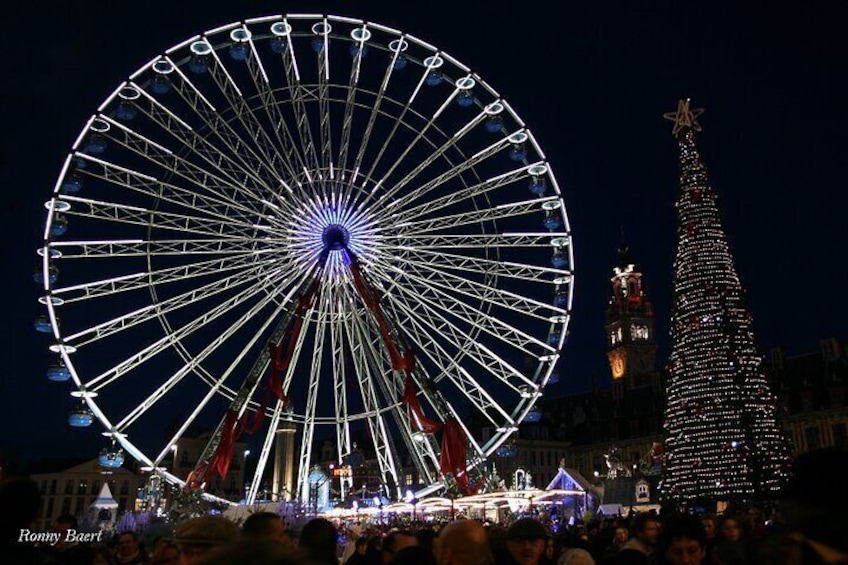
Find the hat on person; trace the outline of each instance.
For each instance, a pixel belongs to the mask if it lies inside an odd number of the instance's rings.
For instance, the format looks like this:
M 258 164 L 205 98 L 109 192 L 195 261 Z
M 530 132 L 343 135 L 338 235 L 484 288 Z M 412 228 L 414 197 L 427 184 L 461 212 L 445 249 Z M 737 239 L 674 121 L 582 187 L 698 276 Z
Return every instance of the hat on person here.
M 540 522 L 532 518 L 522 518 L 513 523 L 508 530 L 506 536 L 506 540 L 531 539 L 545 539 L 548 537 L 545 529 Z

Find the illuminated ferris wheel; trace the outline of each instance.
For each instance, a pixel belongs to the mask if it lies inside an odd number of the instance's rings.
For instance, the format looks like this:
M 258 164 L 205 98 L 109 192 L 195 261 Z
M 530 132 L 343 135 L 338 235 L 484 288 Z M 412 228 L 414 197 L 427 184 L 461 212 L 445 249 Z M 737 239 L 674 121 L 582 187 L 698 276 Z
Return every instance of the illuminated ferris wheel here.
M 215 473 L 226 474 L 235 441 L 250 431 L 261 445 L 256 472 L 249 478 L 247 502 L 255 501 L 279 429 L 295 429 L 296 498 L 308 495 L 308 473 L 318 459 L 314 440 L 330 436 L 339 464 L 347 460 L 358 436 L 376 458 L 385 495 L 392 498 L 409 489 L 430 492 L 453 481 L 467 486 L 479 477 L 485 459 L 501 447 L 522 420 L 538 417 L 534 403 L 557 374 L 559 352 L 567 338 L 573 291 L 571 237 L 565 207 L 550 164 L 530 130 L 500 94 L 461 62 L 423 40 L 374 23 L 334 16 L 286 15 L 240 21 L 194 36 L 153 58 L 117 86 L 85 124 L 64 163 L 47 208 L 38 279 L 46 311 L 37 328 L 52 335 L 57 360 L 47 376 L 75 384 L 72 426 L 101 422 L 108 438 L 103 461 L 120 462 L 119 448 L 147 466 L 160 469 L 178 440 L 204 422 L 216 430 L 185 476 L 167 468 L 162 475 L 175 484 L 201 486 Z M 419 485 L 407 485 L 400 469 L 409 462 L 418 470 Z

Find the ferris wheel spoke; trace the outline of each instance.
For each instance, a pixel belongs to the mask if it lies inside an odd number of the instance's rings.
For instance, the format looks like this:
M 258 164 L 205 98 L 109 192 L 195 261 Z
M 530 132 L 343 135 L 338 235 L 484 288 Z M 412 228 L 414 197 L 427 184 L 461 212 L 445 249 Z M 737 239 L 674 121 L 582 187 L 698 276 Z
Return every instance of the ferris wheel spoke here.
M 540 355 L 539 348 L 546 353 L 554 352 L 556 348 L 504 322 L 500 318 L 478 308 L 471 306 L 460 300 L 454 295 L 449 292 L 455 289 L 449 285 L 436 283 L 422 276 L 408 272 L 403 275 L 415 285 L 423 299 L 427 299 L 432 306 L 452 315 L 459 321 L 469 326 L 478 328 L 503 343 L 521 351 L 528 355 L 536 356 Z M 465 296 L 476 299 L 478 296 Z
M 138 86 L 133 84 L 141 93 L 147 104 L 140 107 L 149 120 L 199 158 L 230 179 L 234 186 L 250 185 L 260 192 L 274 190 L 258 172 L 263 169 L 258 158 L 254 157 L 252 162 L 246 162 L 247 156 L 239 154 L 239 149 L 245 146 L 244 141 L 225 123 L 212 106 L 195 88 L 179 68 L 175 66 L 175 74 L 181 77 L 182 81 L 172 81 L 176 90 L 208 130 L 223 147 L 213 143 Z M 277 176 L 270 177 L 276 181 Z
M 227 101 L 236 118 L 247 133 L 252 146 L 251 152 L 255 160 L 252 164 L 261 164 L 268 178 L 278 179 L 280 169 L 289 167 L 287 159 L 280 154 L 275 143 L 271 140 L 265 128 L 257 118 L 240 89 L 233 79 L 214 48 L 211 53 L 217 64 L 209 66 L 209 73 L 221 93 Z M 217 115 L 214 125 L 221 125 L 225 122 Z M 240 137 L 232 128 L 228 131 L 234 136 Z M 248 143 L 242 139 L 238 143 L 246 147 Z
M 318 91 L 320 122 L 321 159 L 322 169 L 328 172 L 329 177 L 333 179 L 331 120 L 329 102 L 329 91 L 330 71 L 328 57 L 330 46 L 327 27 L 325 27 L 324 38 L 324 48 L 318 52 Z M 326 19 L 324 25 L 327 26 Z
M 384 401 L 383 405 L 387 409 L 379 410 L 374 414 L 374 419 L 378 424 L 379 434 L 373 438 L 385 494 L 390 497 L 392 493 L 389 489 L 390 480 L 394 482 L 396 490 L 395 495 L 400 497 L 400 477 L 398 471 L 400 467 L 397 448 L 389 431 L 386 419 L 387 415 L 391 414 L 399 428 L 403 430 L 406 426 L 410 426 L 409 422 L 401 410 L 401 404 L 398 400 L 394 378 L 397 374 L 392 371 L 373 373 L 375 380 Z M 411 443 L 411 436 L 404 432 L 403 439 Z M 372 386 L 371 394 L 376 394 L 377 390 Z
M 167 349 L 226 313 L 258 295 L 264 293 L 264 297 L 257 302 L 250 308 L 250 312 L 255 312 L 276 299 L 276 295 L 261 285 L 254 285 L 225 300 L 172 332 L 149 345 L 128 358 L 85 383 L 86 388 L 90 388 L 95 391 L 108 385 Z M 219 335 L 214 338 L 217 343 L 223 336 Z
M 253 504 L 264 476 L 264 470 L 275 438 L 277 434 L 284 403 L 278 399 L 271 417 L 271 422 L 267 431 L 257 465 L 257 469 L 249 488 L 246 499 L 246 504 Z M 283 376 L 282 393 L 287 396 L 289 388 L 295 369 L 296 363 L 289 363 Z M 307 332 L 301 331 L 298 336 L 293 350 L 292 359 L 296 360 L 300 358 L 305 338 Z M 279 325 L 272 337 L 273 343 L 279 343 L 288 327 L 289 317 Z M 286 304 L 292 298 L 295 290 L 300 289 L 302 285 L 296 285 L 282 303 Z M 269 363 L 267 362 L 262 365 L 262 373 Z M 291 413 L 289 410 L 289 419 Z
M 473 338 L 458 325 L 441 314 L 442 311 L 448 312 L 466 327 L 474 328 L 482 331 L 501 342 L 508 345 L 512 348 L 532 357 L 538 357 L 555 354 L 556 348 L 537 340 L 491 316 L 486 314 L 469 319 L 456 312 L 457 308 L 455 302 L 430 298 L 424 298 L 421 293 L 421 307 L 427 309 L 432 323 L 438 325 L 437 319 L 450 325 L 450 331 L 461 335 L 468 340 Z M 502 371 L 500 375 L 508 375 L 509 371 Z M 534 348 L 527 347 L 534 344 Z M 435 326 L 430 327 L 435 330 Z
M 229 165 L 226 156 L 219 153 L 212 144 L 204 144 L 195 139 L 196 135 L 187 124 L 180 124 L 185 131 L 169 131 L 171 137 L 202 162 L 205 167 L 188 160 L 184 156 L 101 114 L 100 118 L 111 125 L 105 135 L 111 141 L 125 148 L 166 172 L 186 180 L 200 192 L 216 195 L 235 205 L 239 203 L 246 204 L 261 201 L 260 194 L 266 189 L 258 182 L 246 175 L 241 170 Z M 80 158 L 93 159 L 89 156 L 78 153 Z M 155 122 L 160 127 L 165 127 L 162 122 Z
M 201 120 L 210 133 L 230 152 L 229 162 L 240 170 L 255 179 L 258 184 L 269 190 L 275 188 L 266 182 L 272 178 L 276 184 L 279 179 L 277 172 L 271 168 L 264 156 L 258 153 L 257 141 L 252 136 L 260 136 L 260 132 L 254 128 L 246 127 L 242 115 L 236 115 L 242 126 L 248 128 L 249 141 L 228 122 L 180 68 L 176 65 L 172 74 L 179 76 L 181 80 L 171 80 L 174 89 L 191 109 L 197 118 Z M 237 113 L 243 110 L 248 111 L 235 98 L 240 98 L 238 91 L 233 92 L 227 88 L 235 85 L 229 80 L 222 80 L 216 69 L 224 70 L 213 48 L 212 53 L 217 63 L 209 66 L 210 74 L 219 87 L 230 91 L 223 93 L 226 99 L 229 93 L 233 99 L 228 100 L 231 109 Z
M 258 212 L 238 202 L 207 195 L 164 182 L 156 178 L 77 152 L 75 157 L 87 163 L 84 172 L 85 176 L 102 180 L 114 186 L 125 188 L 156 200 L 169 203 L 180 208 L 230 222 L 234 220 L 249 224 L 255 223 Z M 99 172 L 93 169 L 99 167 Z
M 360 141 L 358 151 L 352 168 L 353 174 L 351 174 L 345 192 L 345 199 L 348 199 L 354 186 L 354 181 L 360 170 L 377 119 L 380 114 L 380 108 L 385 97 L 387 88 L 393 72 L 395 64 L 405 42 L 404 38 L 400 38 L 388 64 L 380 86 L 374 101 L 371 106 L 371 109 L 366 127 Z M 342 167 L 344 167 L 344 161 L 340 161 Z
M 458 363 L 456 356 L 450 353 L 434 339 L 431 332 L 413 316 L 406 316 L 418 347 L 417 352 L 426 356 L 437 368 L 440 376 L 446 377 L 470 400 L 473 407 L 495 426 L 500 426 L 505 422 L 514 423 L 511 418 L 491 395 L 470 373 Z M 494 414 L 501 414 L 501 422 L 494 418 Z M 440 381 L 442 377 L 435 377 L 434 382 Z
M 403 285 L 396 286 L 406 298 L 399 306 L 407 312 L 408 316 L 418 316 L 420 322 L 426 325 L 431 331 L 444 334 L 452 343 L 467 343 L 466 349 L 462 353 L 490 372 L 493 376 L 517 392 L 524 385 L 537 386 L 519 370 L 446 318 L 426 301 L 419 301 L 416 294 L 406 290 Z
M 256 498 L 267 464 L 268 459 L 273 448 L 283 410 L 283 402 L 277 399 L 274 409 L 267 432 L 266 432 L 257 462 L 257 468 L 250 483 L 245 500 L 245 504 L 250 505 L 255 504 Z
M 400 206 L 404 206 L 410 202 L 412 197 L 425 194 L 462 174 L 467 171 L 471 170 L 477 165 L 504 149 L 508 145 L 510 144 L 508 138 L 502 138 L 456 165 L 415 189 L 408 193 L 413 196 L 404 196 L 394 199 L 387 200 L 382 211 L 383 215 L 387 214 Z M 381 198 L 386 195 L 381 195 Z
M 62 253 L 62 260 L 81 258 L 147 257 L 184 255 L 241 255 L 247 253 L 258 255 L 265 253 L 275 253 L 271 247 L 256 249 L 256 239 L 252 238 L 234 239 L 204 239 L 158 240 L 154 241 L 137 239 L 89 241 L 51 241 L 49 247 Z
M 345 314 L 345 309 L 341 301 L 349 300 L 349 296 L 341 296 L 330 302 L 329 314 L 332 319 L 339 320 L 331 326 L 332 367 L 334 398 L 334 408 L 337 421 L 336 430 L 336 446 L 339 464 L 344 463 L 344 457 L 350 454 L 352 450 L 351 436 L 349 426 L 349 418 L 347 394 L 347 385 L 348 379 L 345 352 L 345 325 L 340 321 Z M 344 499 L 344 491 L 340 497 Z
M 296 363 L 293 360 L 300 359 L 303 352 L 304 345 L 307 332 L 305 331 L 301 331 L 296 342 L 292 358 L 293 361 L 290 363 L 286 373 L 283 378 L 282 391 L 284 395 L 288 396 L 292 381 L 294 376 Z
M 221 293 L 237 288 L 244 285 L 255 284 L 257 277 L 257 273 L 253 271 L 240 271 L 234 275 L 218 280 L 167 299 L 136 310 L 108 321 L 64 337 L 65 341 L 80 349 L 92 343 L 143 323 L 158 319 L 167 314 L 191 306 L 201 299 L 210 299 Z M 273 272 L 282 273 L 280 268 L 276 268 Z
M 415 314 L 407 316 L 412 325 L 411 330 L 421 351 L 433 362 L 442 375 L 447 375 L 472 402 L 473 406 L 500 430 L 515 429 L 514 419 L 503 411 L 499 403 L 493 401 L 486 390 L 461 367 L 457 363 L 457 357 L 450 357 L 447 363 L 443 364 L 436 359 L 445 351 L 434 339 L 430 332 L 418 323 Z M 464 419 L 438 389 L 427 387 L 423 389 L 425 396 L 440 415 L 442 420 L 452 417 L 458 421 L 477 454 L 466 469 L 472 469 L 485 460 L 484 451 L 464 423 Z M 435 453 L 438 449 L 432 437 L 427 436 L 427 443 L 437 471 L 441 466 Z M 453 379 L 453 373 L 445 367 L 449 364 L 455 366 L 461 375 L 468 375 L 468 381 L 462 378 Z M 487 408 L 501 413 L 505 420 L 506 424 L 493 419 Z M 429 377 L 428 382 L 437 383 L 440 379 Z M 499 431 L 494 436 L 501 435 L 505 432 Z M 404 307 L 406 313 L 411 311 Z M 525 386 L 523 390 L 531 390 Z M 432 484 L 437 482 L 432 478 Z
M 485 453 L 479 442 L 475 439 L 475 435 L 466 423 L 460 412 L 456 410 L 450 402 L 446 401 L 449 411 L 453 417 L 459 424 L 463 431 L 466 438 L 473 449 L 474 455 L 471 459 L 471 461 L 466 460 L 466 470 L 469 470 L 481 463 L 485 463 Z
M 169 213 L 120 203 L 106 202 L 71 196 L 64 196 L 61 200 L 72 205 L 64 214 L 70 216 L 85 217 L 97 220 L 135 225 L 147 226 L 153 229 L 171 232 L 183 232 L 192 234 L 216 236 L 225 239 L 235 238 L 242 239 L 254 237 L 254 232 L 264 226 L 257 224 L 248 224 L 232 220 L 210 219 L 180 214 Z
M 315 322 L 315 345 L 310 367 L 306 405 L 304 412 L 305 421 L 298 468 L 297 490 L 301 495 L 301 500 L 309 500 L 309 487 L 308 475 L 310 468 L 311 453 L 315 424 L 315 417 L 323 356 L 323 351 L 327 322 L 319 318 Z M 319 297 L 318 304 L 319 310 L 323 311 L 326 301 L 333 298 L 328 297 L 324 288 Z
M 443 421 L 448 417 L 442 397 L 430 384 L 437 381 L 429 375 L 426 367 L 418 364 L 410 374 L 411 378 L 440 420 Z M 388 300 L 382 300 L 382 307 L 386 315 L 392 320 L 397 322 L 402 319 L 399 312 L 394 306 L 393 302 Z M 397 415 L 401 416 L 406 426 L 410 425 L 408 416 L 402 413 L 405 405 L 397 401 L 397 392 L 391 398 L 390 404 L 396 408 Z M 405 378 L 403 373 L 392 373 L 395 378 L 393 387 L 397 391 L 402 390 L 405 385 Z M 396 330 L 403 339 L 409 339 L 407 328 L 399 327 Z M 387 357 L 387 353 L 384 348 L 383 352 L 386 362 L 390 363 Z
M 149 287 L 153 279 L 158 287 L 168 283 L 185 281 L 198 277 L 224 273 L 235 270 L 240 271 L 255 268 L 260 270 L 271 266 L 276 260 L 271 258 L 259 260 L 252 254 L 230 256 L 223 259 L 214 259 L 144 272 L 139 272 L 63 287 L 55 287 L 51 290 L 53 295 L 62 297 L 66 304 L 84 300 L 89 300 L 101 297 L 128 292 Z
M 467 255 L 461 255 L 416 248 L 412 247 L 405 247 L 404 250 L 419 256 L 419 262 L 437 264 L 441 267 L 458 271 L 481 274 L 491 273 L 501 277 L 506 277 L 529 282 L 552 284 L 550 283 L 565 284 L 572 278 L 572 271 L 568 270 L 530 264 L 495 260 Z
M 395 267 L 391 267 L 394 271 L 413 278 L 414 283 L 430 286 L 438 286 L 456 293 L 531 317 L 541 320 L 550 320 L 551 315 L 568 315 L 568 311 L 563 308 L 512 292 L 503 289 L 499 289 L 477 281 L 440 270 L 437 264 L 407 259 L 405 264 L 413 269 L 399 269 Z
M 404 235 L 416 235 L 463 226 L 478 224 L 485 222 L 502 220 L 508 218 L 544 212 L 543 206 L 547 203 L 558 203 L 558 197 L 554 196 L 498 205 L 490 208 L 481 208 L 450 215 L 406 222 L 400 222 L 394 225 L 403 230 Z
M 368 427 L 384 486 L 389 484 L 388 478 L 392 478 L 398 489 L 400 484 L 397 471 L 396 454 L 393 449 L 383 416 L 383 412 L 378 409 L 380 405 L 374 383 L 378 377 L 381 383 L 391 382 L 393 375 L 384 350 L 375 348 L 378 338 L 369 332 L 365 321 L 357 318 L 353 336 L 349 335 L 349 343 L 356 367 L 356 376 Z M 390 385 L 385 391 L 387 409 L 398 409 L 399 404 L 389 393 Z
M 374 237 L 382 242 L 385 249 L 399 249 L 405 246 L 413 246 L 420 249 L 440 249 L 479 248 L 483 249 L 529 247 L 550 248 L 552 239 L 557 238 L 565 238 L 570 239 L 570 234 L 566 233 L 545 232 L 541 233 L 525 232 L 506 232 L 498 234 L 486 234 L 482 233 L 470 234 L 444 234 L 410 235 L 401 234 L 395 235 L 378 235 Z
M 464 125 L 443 144 L 430 153 L 428 157 L 415 165 L 410 172 L 398 181 L 391 184 L 391 188 L 381 195 L 381 199 L 389 199 L 397 194 L 424 171 L 427 167 L 439 159 L 444 157 L 447 152 L 458 145 L 466 134 L 474 129 L 484 118 L 485 114 L 481 112 Z M 428 131 L 438 118 L 440 114 L 450 102 L 459 90 L 455 90 L 453 94 L 419 132 L 415 139 L 409 144 L 401 155 L 389 169 L 379 182 L 381 186 L 389 184 L 387 179 L 401 164 L 421 139 L 425 137 Z
M 548 321 L 555 315 L 561 316 L 568 314 L 567 310 L 553 304 L 540 301 L 518 293 L 496 288 L 469 278 L 457 275 L 453 273 L 439 270 L 438 263 L 432 263 L 408 258 L 406 264 L 413 267 L 408 274 L 414 277 L 422 284 L 436 287 L 502 308 L 511 310 L 522 315 Z
M 527 176 L 528 168 L 535 166 L 542 166 L 542 161 L 528 166 L 523 166 L 492 177 L 482 182 L 455 190 L 446 195 L 430 199 L 413 206 L 407 206 L 397 211 L 396 222 L 409 221 L 422 217 L 431 217 L 437 211 L 466 201 L 484 196 L 497 189 L 510 184 Z M 406 192 L 402 197 L 406 203 L 417 201 L 427 194 L 429 190 L 412 189 Z
M 172 446 L 176 446 L 178 441 L 180 440 L 188 429 L 195 421 L 202 411 L 217 393 L 220 387 L 220 382 L 217 386 L 212 386 L 206 393 L 197 405 L 188 416 L 183 424 L 165 445 L 163 449 L 154 460 L 153 466 L 157 468 L 171 452 Z
M 359 47 L 353 58 L 350 75 L 348 82 L 347 93 L 342 121 L 342 128 L 339 152 L 338 167 L 343 172 L 347 164 L 353 118 L 353 113 L 358 81 L 363 58 L 363 50 L 364 40 L 359 42 Z
M 428 69 L 425 67 L 417 84 L 404 104 L 402 104 L 400 111 L 396 117 L 389 133 L 384 140 L 380 149 L 373 161 L 366 176 L 368 178 L 374 178 L 376 170 L 382 160 L 383 156 L 391 144 L 398 129 L 404 122 L 407 113 L 411 111 L 412 105 L 415 101 L 423 86 L 427 77 Z M 379 186 L 378 184 L 375 189 Z
M 282 55 L 284 69 L 288 86 L 291 93 L 291 106 L 293 111 L 299 137 L 301 150 L 307 165 L 306 169 L 316 171 L 320 170 L 320 164 L 313 138 L 304 99 L 308 94 L 307 90 L 302 83 L 293 44 L 293 41 L 287 41 L 287 47 Z
M 115 427 L 119 430 L 124 431 L 130 426 L 142 415 L 164 397 L 167 392 L 175 386 L 187 375 L 199 367 L 204 360 L 221 346 L 243 326 L 260 315 L 261 311 L 273 301 L 270 295 L 252 307 L 240 317 L 223 332 L 214 339 L 202 350 L 192 357 L 172 375 L 155 391 L 122 419 Z M 232 373 L 249 348 L 245 347 L 237 357 L 224 372 L 212 388 L 216 389 L 222 386 L 225 381 Z M 265 318 L 263 330 L 267 328 L 279 315 L 285 304 L 281 302 L 273 313 Z M 254 378 L 252 384 L 248 379 L 248 390 L 244 390 L 244 398 L 248 400 L 255 390 L 259 380 Z M 250 345 L 260 338 L 261 332 L 256 332 L 253 336 Z M 101 390 L 110 383 L 106 382 L 97 386 L 96 390 Z M 243 412 L 246 405 L 241 406 L 239 411 Z
M 270 80 L 260 57 L 252 36 L 249 40 L 253 56 L 246 59 L 246 63 L 263 108 L 270 123 L 278 145 L 282 150 L 285 157 L 282 161 L 290 180 L 296 179 L 301 171 L 307 168 L 304 156 L 297 149 L 297 144 L 280 109 L 281 104 L 270 84 Z

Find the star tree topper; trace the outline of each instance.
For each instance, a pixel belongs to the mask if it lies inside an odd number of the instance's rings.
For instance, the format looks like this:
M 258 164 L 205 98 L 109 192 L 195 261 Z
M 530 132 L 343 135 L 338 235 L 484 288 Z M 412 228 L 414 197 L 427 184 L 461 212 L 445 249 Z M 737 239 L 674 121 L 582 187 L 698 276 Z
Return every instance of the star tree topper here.
M 690 99 L 684 100 L 679 100 L 677 108 L 675 112 L 668 112 L 663 115 L 664 118 L 674 122 L 674 126 L 672 131 L 675 136 L 682 130 L 687 128 L 696 131 L 701 131 L 701 127 L 697 120 L 698 116 L 702 115 L 704 108 L 690 109 Z

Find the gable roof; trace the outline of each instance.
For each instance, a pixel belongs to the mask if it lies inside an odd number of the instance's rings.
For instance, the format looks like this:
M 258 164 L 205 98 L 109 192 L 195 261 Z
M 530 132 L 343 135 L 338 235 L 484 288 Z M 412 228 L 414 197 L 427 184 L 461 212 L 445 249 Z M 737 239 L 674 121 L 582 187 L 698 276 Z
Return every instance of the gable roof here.
M 575 469 L 560 467 L 557 473 L 548 485 L 545 490 L 576 490 L 586 492 L 590 489 L 591 485 L 580 472 Z
M 113 497 L 107 481 L 104 482 L 97 497 L 90 506 L 93 508 L 116 508 L 119 506 L 117 502 Z
M 46 464 L 44 470 L 38 473 L 31 473 L 30 476 L 34 478 L 44 475 L 54 475 L 59 473 L 66 474 L 100 474 L 105 471 L 99 464 L 98 458 L 93 458 L 80 463 L 73 464 L 68 467 L 68 462 L 61 462 L 53 465 L 52 470 L 48 470 Z M 109 469 L 110 474 L 129 477 L 130 476 L 136 476 L 130 470 L 123 468 Z

